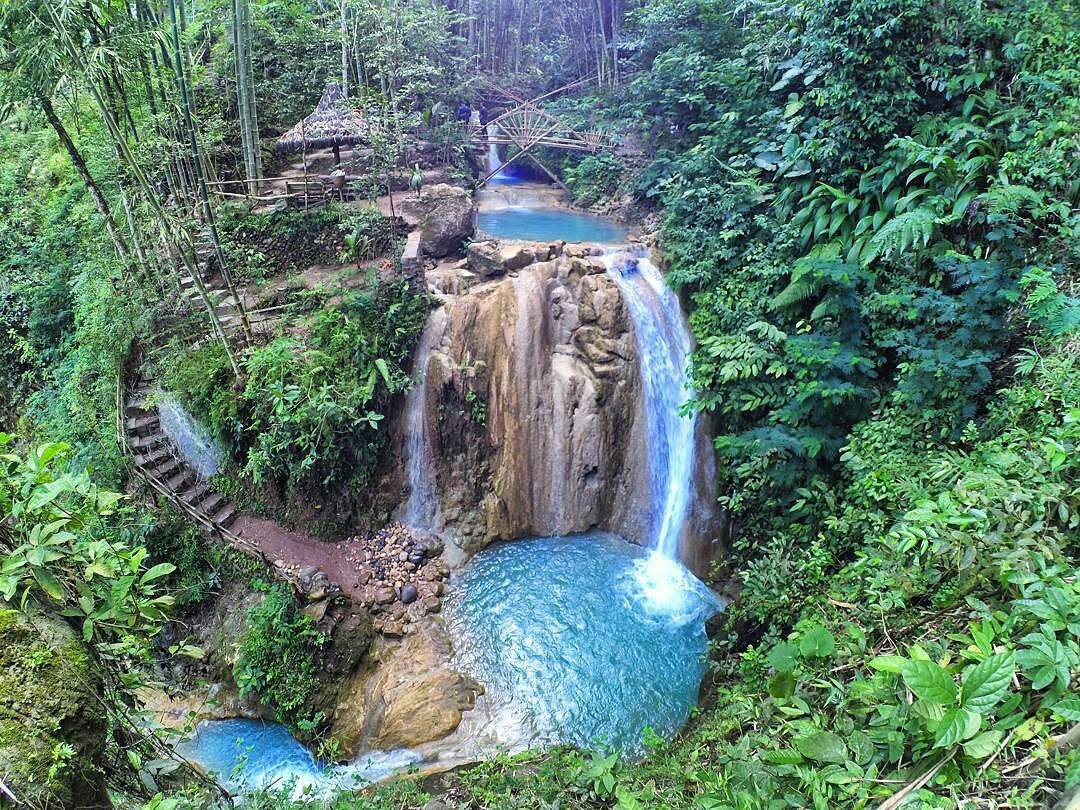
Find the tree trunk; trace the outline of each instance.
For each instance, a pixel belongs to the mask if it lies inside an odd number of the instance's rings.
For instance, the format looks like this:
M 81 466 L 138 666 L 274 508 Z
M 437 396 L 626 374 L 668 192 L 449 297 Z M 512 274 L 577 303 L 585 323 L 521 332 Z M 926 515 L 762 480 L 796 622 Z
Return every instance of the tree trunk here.
M 348 50 L 349 38 L 347 20 L 347 11 L 346 0 L 338 0 L 339 4 L 340 18 L 341 69 L 341 88 L 343 97 L 349 98 L 349 59 Z
M 246 339 L 250 342 L 252 338 L 251 331 L 246 312 L 236 290 L 224 259 L 209 198 L 199 145 L 187 89 L 186 70 L 184 66 L 184 52 L 181 46 L 179 23 L 176 10 L 176 0 L 168 0 L 171 22 L 176 74 L 179 87 L 184 120 L 188 132 L 189 146 L 195 168 L 197 184 L 204 217 L 221 271 L 224 279 L 240 315 Z M 208 303 L 209 308 L 215 317 L 214 307 Z M 224 334 L 218 321 L 218 329 Z M 195 276 L 199 275 L 197 267 Z
M 110 207 L 100 188 L 90 173 L 83 157 L 76 147 L 54 108 L 50 98 L 44 94 L 39 94 L 39 100 L 48 121 L 67 152 L 88 190 L 103 221 L 107 232 L 121 261 L 126 265 L 130 265 L 130 250 L 116 227 Z

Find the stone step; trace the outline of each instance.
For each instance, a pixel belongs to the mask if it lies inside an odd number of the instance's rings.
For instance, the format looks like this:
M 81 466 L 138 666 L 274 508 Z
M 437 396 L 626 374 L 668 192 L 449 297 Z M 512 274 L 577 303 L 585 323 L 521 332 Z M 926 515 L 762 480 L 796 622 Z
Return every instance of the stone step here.
M 125 406 L 125 416 L 129 419 L 143 417 L 153 412 L 145 408 L 140 404 L 129 401 Z
M 214 516 L 214 520 L 220 527 L 228 529 L 234 522 L 237 516 L 234 506 L 230 504 L 218 514 Z
M 131 440 L 131 446 L 134 451 L 139 452 L 154 448 L 160 445 L 163 441 L 164 437 L 159 433 L 154 433 L 149 435 L 136 437 Z
M 160 459 L 156 465 L 148 469 L 154 476 L 160 479 L 167 478 L 177 473 L 182 468 L 182 462 L 173 456 L 169 448 L 165 448 L 168 452 L 166 458 Z
M 183 491 L 193 482 L 195 477 L 193 471 L 183 466 L 179 471 L 165 481 L 165 485 L 170 492 L 177 493 Z
M 197 482 L 193 487 L 182 493 L 178 493 L 181 500 L 194 507 L 206 498 L 212 491 L 211 487 L 205 482 Z
M 153 431 L 159 426 L 159 419 L 156 413 L 151 412 L 140 416 L 134 416 L 130 417 L 126 420 L 126 424 L 129 435 L 144 436 Z
M 228 502 L 224 496 L 217 492 L 213 492 L 199 504 L 199 508 L 203 513 L 212 518 L 216 513 L 221 511 L 224 507 L 228 506 Z
M 140 467 L 150 469 L 159 465 L 164 461 L 172 457 L 170 450 L 167 446 L 163 445 L 148 453 L 134 456 L 134 463 Z

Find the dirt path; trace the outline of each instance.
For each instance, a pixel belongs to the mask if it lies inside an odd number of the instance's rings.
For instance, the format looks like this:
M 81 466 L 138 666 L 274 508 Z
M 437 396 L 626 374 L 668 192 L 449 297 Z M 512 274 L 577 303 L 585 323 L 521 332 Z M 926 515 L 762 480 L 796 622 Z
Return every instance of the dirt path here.
M 375 617 L 375 627 L 383 633 L 399 636 L 408 631 L 410 625 L 429 613 L 438 612 L 450 570 L 441 556 L 443 548 L 441 542 L 429 535 L 418 536 L 404 526 L 393 524 L 371 536 L 354 536 L 338 541 L 322 541 L 302 532 L 287 530 L 273 521 L 241 514 L 231 528 L 245 539 L 257 545 L 264 555 L 278 567 L 284 567 L 298 575 L 306 569 L 318 569 L 355 604 L 368 608 Z

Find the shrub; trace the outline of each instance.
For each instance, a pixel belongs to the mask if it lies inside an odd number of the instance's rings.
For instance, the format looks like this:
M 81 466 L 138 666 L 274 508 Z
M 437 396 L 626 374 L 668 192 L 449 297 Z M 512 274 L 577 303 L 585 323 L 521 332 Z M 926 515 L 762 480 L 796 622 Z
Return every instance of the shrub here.
M 373 206 L 357 210 L 341 223 L 345 245 L 341 258 L 345 262 L 360 262 L 386 255 L 392 248 L 394 241 L 393 222 L 382 214 L 377 208 Z
M 303 483 L 327 490 L 347 482 L 365 483 L 382 460 L 387 444 L 387 432 L 381 425 L 390 397 L 407 389 L 410 382 L 406 369 L 413 347 L 427 317 L 427 297 L 414 293 L 404 281 L 369 293 L 352 293 L 337 305 L 317 312 L 308 322 L 309 333 L 306 345 L 293 337 L 282 337 L 252 352 L 245 361 L 246 378 L 237 426 L 242 431 L 247 452 L 245 471 L 259 482 L 268 480 L 285 487 Z
M 615 193 L 619 186 L 622 170 L 622 166 L 618 159 L 607 153 L 587 156 L 576 165 L 568 167 L 565 171 L 565 180 L 577 203 L 587 206 L 596 205 Z
M 233 669 L 234 679 L 243 695 L 254 695 L 263 703 L 273 707 L 279 721 L 297 732 L 311 732 L 323 719 L 312 709 L 312 700 L 320 685 L 321 653 L 327 642 L 327 638 L 316 629 L 314 620 L 302 613 L 292 591 L 283 584 L 259 585 L 266 594 L 264 600 L 249 610 L 244 633 Z

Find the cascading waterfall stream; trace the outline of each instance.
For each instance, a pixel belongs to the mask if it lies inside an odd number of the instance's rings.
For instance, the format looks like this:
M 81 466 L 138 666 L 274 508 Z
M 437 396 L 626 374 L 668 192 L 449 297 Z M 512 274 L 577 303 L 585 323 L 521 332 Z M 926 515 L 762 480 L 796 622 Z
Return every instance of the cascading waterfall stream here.
M 689 509 L 693 482 L 696 417 L 680 415 L 680 408 L 687 395 L 686 371 L 691 349 L 690 337 L 677 296 L 665 283 L 658 269 L 646 258 L 624 253 L 609 253 L 604 258 L 609 274 L 616 283 L 630 312 L 639 353 L 650 448 L 653 452 L 649 461 L 652 494 L 660 515 L 654 521 L 652 546 L 665 558 L 678 559 L 679 539 Z
M 704 673 L 707 640 L 703 621 L 723 607 L 715 595 L 678 562 L 679 546 L 694 492 L 695 418 L 680 415 L 680 407 L 689 394 L 686 376 L 692 340 L 676 294 L 667 288 L 660 272 L 646 257 L 630 249 L 613 249 L 602 258 L 624 301 L 634 328 L 650 457 L 646 459 L 650 494 L 647 550 L 604 533 L 516 540 L 486 548 L 455 574 L 438 620 L 444 623 L 454 651 L 448 667 L 477 680 L 485 688 L 454 734 L 437 748 L 368 753 L 341 767 L 319 763 L 282 728 L 239 720 L 204 724 L 187 753 L 208 768 L 222 773 L 241 772 L 240 790 L 295 780 L 296 791 L 311 789 L 316 796 L 379 779 L 417 761 L 468 761 L 496 751 L 565 743 L 644 755 L 644 728 L 669 738 L 688 718 Z M 424 370 L 447 333 L 449 318 L 445 305 L 431 314 L 416 351 L 417 383 L 407 396 L 403 418 L 403 452 L 409 495 L 401 513 L 404 522 L 420 530 L 438 530 L 440 515 Z M 596 217 L 563 210 L 577 239 L 589 242 L 625 243 L 625 233 L 607 240 L 601 227 L 618 227 Z M 520 206 L 492 212 L 490 232 L 494 238 L 511 238 Z M 489 162 L 498 161 L 497 150 L 489 143 Z
M 181 457 L 193 468 L 202 479 L 209 479 L 217 473 L 221 465 L 222 451 L 207 431 L 192 418 L 175 397 L 170 394 L 162 394 L 157 406 L 162 432 L 172 441 Z
M 405 407 L 405 426 L 404 439 L 406 474 L 410 494 L 402 517 L 406 524 L 418 529 L 431 529 L 438 501 L 434 486 L 432 466 L 428 451 L 428 430 L 426 415 L 426 382 L 423 371 L 434 348 L 442 339 L 446 330 L 447 316 L 445 307 L 441 307 L 431 314 L 421 336 L 416 352 L 415 368 L 422 374 L 407 396 Z
M 489 174 L 496 172 L 500 167 L 502 163 L 498 151 L 498 147 L 494 140 L 499 131 L 497 124 L 489 123 L 486 129 L 488 140 L 487 169 Z

